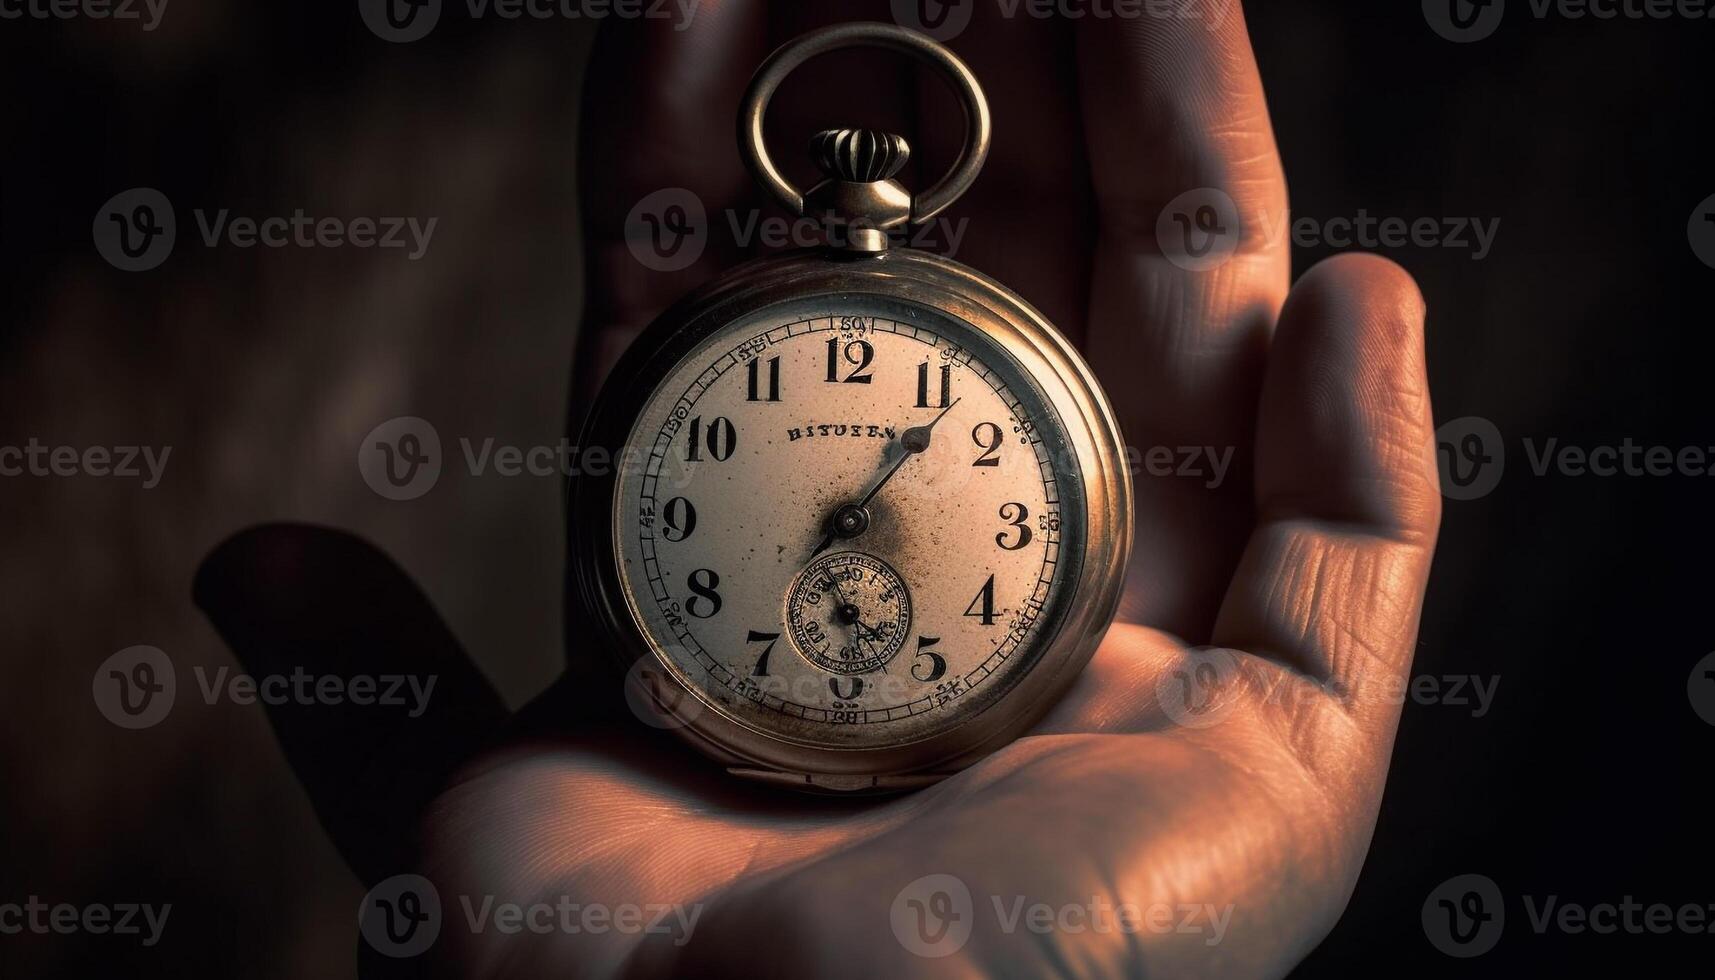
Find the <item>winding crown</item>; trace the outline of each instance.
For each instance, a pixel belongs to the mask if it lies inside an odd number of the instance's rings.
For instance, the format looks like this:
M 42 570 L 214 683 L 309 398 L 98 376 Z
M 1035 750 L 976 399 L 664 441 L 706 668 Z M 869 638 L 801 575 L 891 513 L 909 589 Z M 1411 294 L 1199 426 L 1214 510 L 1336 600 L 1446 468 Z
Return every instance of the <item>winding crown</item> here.
M 830 179 L 850 182 L 871 183 L 890 179 L 902 169 L 909 160 L 910 150 L 907 142 L 902 136 L 874 130 L 846 128 L 820 131 L 811 138 L 810 149 L 814 161 L 823 174 Z

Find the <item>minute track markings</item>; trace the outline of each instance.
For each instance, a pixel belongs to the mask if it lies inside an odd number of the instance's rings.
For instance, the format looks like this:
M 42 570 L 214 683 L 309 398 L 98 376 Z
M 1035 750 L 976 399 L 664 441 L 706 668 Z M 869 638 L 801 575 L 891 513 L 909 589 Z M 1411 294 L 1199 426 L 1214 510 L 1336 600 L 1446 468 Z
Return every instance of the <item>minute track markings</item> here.
M 1053 461 L 1047 453 L 1043 436 L 1035 424 L 1018 424 L 1017 418 L 1025 414 L 1022 399 L 993 367 L 978 360 L 974 351 L 924 327 L 883 317 L 851 318 L 856 327 L 842 330 L 840 316 L 832 315 L 794 321 L 751 336 L 721 355 L 691 382 L 669 409 L 648 456 L 639 503 L 656 507 L 663 466 L 672 456 L 672 442 L 683 432 L 702 397 L 716 388 L 726 373 L 774 350 L 784 350 L 786 340 L 826 332 L 854 337 L 872 337 L 887 333 L 920 343 L 932 351 L 953 350 L 944 359 L 967 368 L 966 375 L 979 377 L 1014 417 L 1019 442 L 1030 447 L 1042 480 L 1045 506 L 1055 510 L 1061 505 L 1054 488 Z M 1036 613 L 1017 634 L 1009 628 L 985 660 L 971 666 L 953 685 L 943 684 L 920 697 L 892 706 L 861 709 L 859 722 L 872 723 L 914 716 L 971 693 L 976 684 L 989 677 L 1034 630 L 1043 604 L 1036 602 Z M 739 696 L 785 714 L 826 723 L 835 712 L 781 699 L 769 693 L 746 691 L 733 672 L 704 648 L 689 619 L 676 614 L 685 628 L 672 630 L 708 675 Z M 654 551 L 654 534 L 640 526 L 640 550 L 647 545 L 643 558 L 657 605 L 667 613 L 675 598 L 660 573 L 660 556 Z M 1037 583 L 1052 586 L 1053 553 L 1059 546 L 1059 532 L 1055 530 L 1040 533 L 1042 566 L 1050 575 L 1038 575 Z M 1025 603 L 1032 603 L 1040 589 L 1033 587 Z M 1018 614 L 998 609 L 996 616 Z

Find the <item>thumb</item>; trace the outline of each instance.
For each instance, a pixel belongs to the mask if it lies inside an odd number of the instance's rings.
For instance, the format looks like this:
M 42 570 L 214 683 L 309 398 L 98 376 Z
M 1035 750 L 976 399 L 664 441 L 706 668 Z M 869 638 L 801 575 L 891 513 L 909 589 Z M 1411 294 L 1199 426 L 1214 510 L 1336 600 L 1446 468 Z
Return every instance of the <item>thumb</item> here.
M 1399 692 L 1411 662 L 1441 511 L 1424 356 L 1424 305 L 1412 277 L 1384 258 L 1354 254 L 1329 259 L 1313 268 L 1295 285 L 1281 314 L 1261 396 L 1256 471 L 1257 524 L 1217 618 L 1215 643 L 1265 654 L 1311 680 L 1329 698 L 1271 700 L 1270 721 L 1334 799 L 1350 799 L 1362 814 L 1378 800 L 1399 712 Z

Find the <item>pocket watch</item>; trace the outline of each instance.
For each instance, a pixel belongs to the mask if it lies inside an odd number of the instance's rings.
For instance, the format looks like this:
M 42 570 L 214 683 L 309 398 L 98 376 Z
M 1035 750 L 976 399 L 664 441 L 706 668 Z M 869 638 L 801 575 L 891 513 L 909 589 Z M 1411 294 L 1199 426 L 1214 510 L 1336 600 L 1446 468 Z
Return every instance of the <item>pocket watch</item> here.
M 943 212 L 976 178 L 990 146 L 990 111 L 976 78 L 959 58 L 929 37 L 892 25 L 854 22 L 811 32 L 779 48 L 759 68 L 740 106 L 739 147 L 757 180 L 790 213 L 824 221 L 828 243 L 747 262 L 708 283 L 663 313 L 631 346 L 606 381 L 583 430 L 582 445 L 607 447 L 617 462 L 605 475 L 572 481 L 568 524 L 573 601 L 581 603 L 626 677 L 626 695 L 736 775 L 821 792 L 872 792 L 918 788 L 958 770 L 1023 734 L 1066 691 L 1096 649 L 1115 612 L 1133 534 L 1132 489 L 1113 412 L 1091 371 L 1070 343 L 1037 311 L 1005 286 L 960 263 L 898 244 L 894 236 Z M 825 180 L 803 193 L 778 171 L 763 140 L 764 113 L 779 84 L 807 58 L 850 45 L 886 48 L 924 60 L 952 81 L 964 108 L 965 147 L 946 175 L 917 195 L 893 179 L 910 153 L 903 137 L 859 128 L 818 132 L 809 149 Z

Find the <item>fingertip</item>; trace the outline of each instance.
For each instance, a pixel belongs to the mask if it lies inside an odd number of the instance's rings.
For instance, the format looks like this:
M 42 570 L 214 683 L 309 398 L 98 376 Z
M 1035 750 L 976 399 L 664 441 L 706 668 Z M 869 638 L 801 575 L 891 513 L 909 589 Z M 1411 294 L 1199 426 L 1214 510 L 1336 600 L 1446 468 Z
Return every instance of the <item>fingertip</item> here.
M 1391 537 L 1431 537 L 1439 520 L 1439 489 L 1434 474 L 1432 414 L 1424 358 L 1425 300 L 1414 278 L 1396 263 L 1379 255 L 1347 253 L 1319 262 L 1296 283 L 1283 310 L 1270 357 L 1259 423 L 1259 505 L 1278 516 L 1294 515 L 1349 522 Z
M 1346 252 L 1324 259 L 1309 269 L 1292 288 L 1283 317 L 1296 306 L 1309 315 L 1294 319 L 1296 324 L 1336 326 L 1358 316 L 1383 328 L 1392 328 L 1394 341 L 1405 341 L 1421 335 L 1426 317 L 1426 302 L 1417 281 L 1408 271 L 1392 259 L 1374 253 Z

